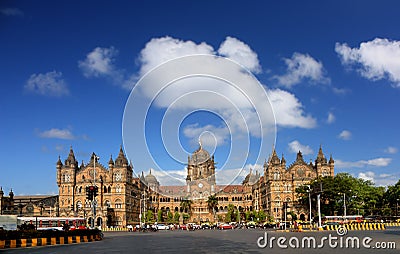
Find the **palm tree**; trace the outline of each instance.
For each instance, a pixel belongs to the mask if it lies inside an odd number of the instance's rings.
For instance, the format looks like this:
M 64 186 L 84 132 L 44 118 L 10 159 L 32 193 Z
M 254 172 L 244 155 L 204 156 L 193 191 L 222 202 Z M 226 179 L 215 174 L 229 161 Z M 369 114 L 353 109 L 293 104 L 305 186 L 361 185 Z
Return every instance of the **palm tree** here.
M 188 212 L 190 215 L 191 211 L 191 206 L 193 202 L 191 202 L 193 201 L 187 198 L 186 198 L 184 199 L 180 202 L 180 207 L 182 208 L 183 212 Z
M 215 220 L 215 212 L 216 214 L 215 208 L 218 207 L 218 200 L 215 194 L 214 195 L 210 195 L 208 198 L 207 203 L 209 209 L 212 210 L 214 218 L 214 222 Z

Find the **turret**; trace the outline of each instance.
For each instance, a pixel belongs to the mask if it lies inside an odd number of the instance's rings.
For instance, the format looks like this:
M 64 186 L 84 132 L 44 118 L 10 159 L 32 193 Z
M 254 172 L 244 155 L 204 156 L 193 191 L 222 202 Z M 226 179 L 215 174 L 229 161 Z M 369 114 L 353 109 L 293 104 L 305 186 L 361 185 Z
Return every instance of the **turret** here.
M 9 197 L 12 202 L 14 197 L 14 192 L 13 194 L 12 188 L 9 193 Z
M 112 158 L 112 154 L 111 153 L 110 159 L 108 163 L 110 169 L 114 167 L 114 162 Z
M 123 151 L 122 146 L 121 144 L 120 149 L 118 156 L 115 161 L 115 166 L 118 167 L 124 167 L 128 166 L 128 161 Z
M 59 155 L 58 160 L 56 164 L 57 174 L 57 184 L 60 188 L 62 177 L 61 170 L 63 166 L 62 162 L 61 161 L 60 157 Z
M 281 166 L 284 168 L 286 168 L 286 161 L 283 154 L 282 153 Z
M 78 161 L 77 163 L 75 156 L 74 155 L 74 153 L 71 145 L 70 150 L 68 157 L 65 161 L 65 165 L 66 167 L 70 167 L 75 169 L 78 165 Z

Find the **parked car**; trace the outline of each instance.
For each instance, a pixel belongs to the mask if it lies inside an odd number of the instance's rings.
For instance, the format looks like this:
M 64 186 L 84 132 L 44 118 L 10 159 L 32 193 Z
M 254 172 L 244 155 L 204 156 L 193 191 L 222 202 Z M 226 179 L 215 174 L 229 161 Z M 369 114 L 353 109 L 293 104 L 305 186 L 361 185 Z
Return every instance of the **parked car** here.
M 255 228 L 256 227 L 256 223 L 253 221 L 249 221 L 249 223 L 248 221 L 246 225 L 247 227 L 248 228 Z
M 233 226 L 229 224 L 223 223 L 225 224 L 220 224 L 218 227 L 218 229 L 222 230 L 233 229 Z
M 157 224 L 157 230 L 169 230 L 169 226 L 164 224 Z
M 183 230 L 187 230 L 188 228 L 186 224 L 181 224 L 183 225 L 179 225 L 179 229 Z
M 210 229 L 211 227 L 210 223 L 206 222 L 207 223 L 202 223 L 201 226 L 202 229 Z

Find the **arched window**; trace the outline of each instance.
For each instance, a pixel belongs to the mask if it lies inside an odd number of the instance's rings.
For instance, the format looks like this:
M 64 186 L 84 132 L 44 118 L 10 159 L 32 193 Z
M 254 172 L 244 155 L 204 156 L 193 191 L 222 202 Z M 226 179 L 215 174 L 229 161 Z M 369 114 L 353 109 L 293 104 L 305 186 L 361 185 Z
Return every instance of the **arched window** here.
M 76 206 L 79 210 L 80 209 L 82 208 L 82 202 L 81 201 L 77 201 Z
M 111 206 L 111 202 L 108 200 L 107 199 L 104 203 L 104 206 L 108 208 L 112 207 Z
M 120 199 L 116 199 L 118 200 L 115 200 L 115 208 L 122 208 L 122 201 Z
M 280 174 L 279 170 L 277 170 L 274 172 L 273 179 L 275 180 L 279 180 L 280 178 Z

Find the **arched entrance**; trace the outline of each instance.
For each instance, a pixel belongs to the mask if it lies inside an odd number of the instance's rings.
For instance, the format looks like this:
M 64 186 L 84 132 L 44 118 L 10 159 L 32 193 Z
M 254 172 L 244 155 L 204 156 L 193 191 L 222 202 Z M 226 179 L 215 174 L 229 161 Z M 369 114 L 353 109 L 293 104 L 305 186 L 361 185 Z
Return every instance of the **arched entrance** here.
M 96 226 L 101 227 L 102 227 L 103 221 L 101 217 L 98 217 L 97 219 Z
M 91 223 L 93 222 L 93 218 L 91 217 L 89 217 L 87 222 L 88 222 L 89 227 L 90 227 L 94 224 Z

